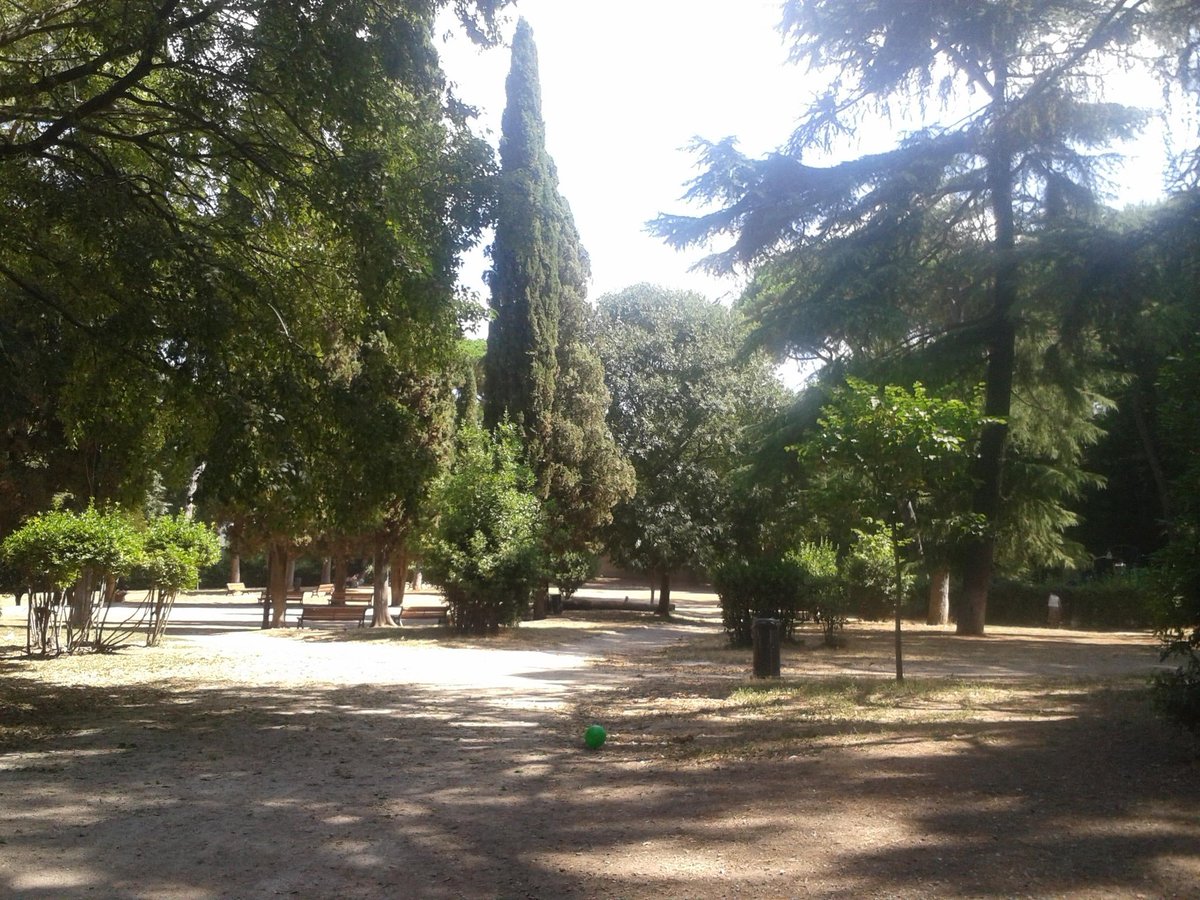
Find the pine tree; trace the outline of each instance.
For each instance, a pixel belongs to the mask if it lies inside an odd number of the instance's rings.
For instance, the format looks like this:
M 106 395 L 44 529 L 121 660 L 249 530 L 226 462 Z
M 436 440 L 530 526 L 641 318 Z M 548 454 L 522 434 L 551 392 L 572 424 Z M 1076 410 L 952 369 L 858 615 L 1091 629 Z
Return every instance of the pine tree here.
M 897 282 L 929 273 L 945 286 L 946 305 L 931 326 L 950 339 L 945 349 L 971 354 L 983 371 L 987 424 L 982 429 L 973 511 L 993 527 L 969 543 L 964 564 L 965 599 L 958 622 L 959 633 L 982 634 L 1004 492 L 1002 479 L 1008 447 L 1027 268 L 1022 267 L 1048 214 L 1093 202 L 1098 167 L 1087 151 L 1135 131 L 1142 114 L 1096 97 L 1099 75 L 1135 45 L 1144 22 L 1144 4 L 1088 0 L 980 3 L 955 0 L 919 5 L 858 0 L 793 0 L 785 5 L 785 30 L 794 43 L 794 56 L 835 74 L 828 92 L 814 101 L 785 150 L 760 161 L 748 160 L 726 142 L 705 147 L 708 171 L 693 186 L 692 197 L 724 207 L 700 218 L 660 218 L 658 231 L 679 245 L 726 233 L 736 236 L 732 249 L 713 260 L 717 264 L 774 262 L 771 278 L 785 318 L 821 334 L 819 348 L 839 356 L 846 348 L 847 330 L 867 352 L 877 352 L 879 328 L 894 330 L 916 293 L 896 290 Z M 908 109 L 925 113 L 940 100 L 945 102 L 945 123 L 933 123 L 887 151 L 825 166 L 811 165 L 841 137 L 856 132 L 864 115 Z M 899 347 L 931 336 L 919 327 L 905 332 Z M 969 256 L 948 251 L 966 245 Z
M 536 49 L 530 25 L 521 19 L 514 35 L 500 148 L 501 171 L 490 279 L 493 312 L 485 360 L 484 423 L 493 428 L 507 419 L 520 425 L 546 514 L 546 549 L 551 569 L 564 554 L 590 551 L 614 504 L 632 491 L 632 475 L 604 423 L 609 401 L 599 360 L 586 343 L 586 325 L 591 312 L 585 301 L 589 264 L 568 205 L 559 192 L 555 165 L 546 150 Z

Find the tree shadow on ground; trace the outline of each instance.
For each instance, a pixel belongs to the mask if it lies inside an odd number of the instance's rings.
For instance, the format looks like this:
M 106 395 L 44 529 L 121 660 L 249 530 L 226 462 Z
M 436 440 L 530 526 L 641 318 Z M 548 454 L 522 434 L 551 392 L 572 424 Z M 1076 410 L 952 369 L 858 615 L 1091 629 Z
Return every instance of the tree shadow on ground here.
M 15 677 L 3 683 L 0 893 L 26 897 L 125 896 L 593 897 L 602 894 L 651 897 L 806 894 L 835 896 L 1190 893 L 1200 872 L 1200 830 L 1194 812 L 1195 763 L 1148 713 L 1140 693 L 1071 691 L 1050 698 L 1046 709 L 996 720 L 979 709 L 951 722 L 907 724 L 828 722 L 756 744 L 757 718 L 733 716 L 711 701 L 664 729 L 655 715 L 621 721 L 604 750 L 588 754 L 580 741 L 583 726 L 597 711 L 627 709 L 638 700 L 637 688 L 589 697 L 587 710 L 513 705 L 511 698 L 463 690 L 358 686 L 259 690 L 180 685 L 122 688 L 54 687 Z

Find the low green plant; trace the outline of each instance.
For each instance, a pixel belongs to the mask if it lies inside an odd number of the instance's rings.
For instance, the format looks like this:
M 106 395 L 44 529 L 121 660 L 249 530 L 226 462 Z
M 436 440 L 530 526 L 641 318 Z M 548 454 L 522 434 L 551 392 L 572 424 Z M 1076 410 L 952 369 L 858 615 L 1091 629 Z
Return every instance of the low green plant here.
M 599 561 L 596 555 L 587 551 L 568 550 L 556 554 L 548 563 L 550 581 L 557 587 L 563 599 L 568 599 L 598 571 Z
M 1176 669 L 1156 674 L 1152 685 L 1156 707 L 1177 724 L 1200 737 L 1200 526 L 1186 520 L 1177 529 L 1170 544 L 1158 555 L 1154 594 L 1156 599 L 1154 610 L 1158 634 L 1162 642 L 1162 661 L 1178 662 Z
M 60 652 L 64 645 L 69 651 L 94 646 L 98 639 L 97 618 L 107 585 L 129 572 L 140 561 L 143 550 L 142 538 L 129 515 L 115 508 L 98 509 L 93 505 L 79 512 L 58 508 L 33 516 L 5 539 L 0 549 L 8 566 L 30 588 L 26 653 L 48 655 Z
M 513 427 L 503 424 L 493 436 L 477 426 L 465 426 L 459 436 L 456 461 L 435 487 L 432 498 L 439 516 L 423 547 L 424 572 L 430 582 L 442 586 L 449 603 L 452 626 L 459 632 L 473 634 L 495 633 L 503 626 L 516 625 L 529 606 L 530 595 L 542 576 L 541 537 L 543 525 L 540 503 L 532 492 L 533 474 L 521 458 L 520 445 Z
M 854 542 L 843 563 L 842 573 L 847 585 L 849 612 L 864 619 L 885 621 L 894 613 L 892 595 L 895 590 L 895 564 L 890 536 L 885 526 L 872 521 L 870 530 L 853 529 Z M 905 569 L 902 593 L 906 595 L 912 586 L 912 574 Z
M 841 632 L 848 620 L 849 600 L 845 582 L 839 573 L 837 547 L 825 540 L 817 542 L 804 542 L 788 558 L 796 563 L 802 574 L 802 590 L 804 597 L 804 605 L 813 610 L 821 625 L 825 646 L 834 647 L 841 645 Z
M 801 606 L 804 575 L 801 565 L 794 559 L 762 557 L 755 559 L 727 559 L 715 565 L 710 573 L 721 604 L 723 625 L 732 646 L 750 646 L 753 641 L 753 623 L 756 618 L 772 618 L 780 621 L 782 635 L 792 638 Z

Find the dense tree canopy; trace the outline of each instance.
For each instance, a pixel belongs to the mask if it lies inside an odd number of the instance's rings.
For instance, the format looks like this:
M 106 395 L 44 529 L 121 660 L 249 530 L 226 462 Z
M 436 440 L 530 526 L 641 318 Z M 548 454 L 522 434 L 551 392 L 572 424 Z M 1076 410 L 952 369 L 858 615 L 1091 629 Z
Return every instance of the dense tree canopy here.
M 760 264 L 758 303 L 764 328 L 784 328 L 772 341 L 786 349 L 828 355 L 897 353 L 936 345 L 942 353 L 973 360 L 985 388 L 985 424 L 981 437 L 974 510 L 993 526 L 967 547 L 964 571 L 966 602 L 958 624 L 961 633 L 982 633 L 1004 494 L 1002 479 L 1010 434 L 1018 334 L 1026 323 L 1026 305 L 1040 299 L 1028 289 L 1030 259 L 1041 251 L 1037 238 L 1050 222 L 1091 206 L 1102 170 L 1099 149 L 1137 129 L 1144 114 L 1107 101 L 1099 74 L 1124 61 L 1148 25 L 1146 4 L 1087 0 L 1046 0 L 982 4 L 957 0 L 914 6 L 851 0 L 794 0 L 785 5 L 784 29 L 798 58 L 830 78 L 828 91 L 810 105 L 787 147 L 763 160 L 746 159 L 728 141 L 702 146 L 707 171 L 694 183 L 690 197 L 718 208 L 700 217 L 661 217 L 657 230 L 679 245 L 729 233 L 734 244 L 711 259 L 713 265 Z M 828 154 L 842 137 L 854 134 L 865 116 L 880 112 L 925 122 L 894 148 L 837 163 Z
M 485 365 L 485 422 L 493 427 L 508 419 L 520 426 L 547 516 L 546 556 L 552 570 L 569 568 L 567 561 L 592 551 L 615 503 L 629 495 L 633 483 L 628 465 L 621 457 L 604 420 L 608 401 L 599 360 L 587 342 L 586 327 L 590 311 L 585 302 L 588 262 L 566 200 L 560 195 L 554 163 L 546 151 L 536 50 L 529 24 L 521 19 L 515 32 L 500 146 L 501 173 L 490 279 L 492 311 Z
M 661 576 L 660 613 L 668 613 L 670 576 L 677 568 L 698 563 L 728 540 L 731 475 L 752 443 L 753 430 L 778 410 L 783 393 L 763 355 L 739 356 L 746 329 L 739 315 L 692 292 L 670 290 L 643 284 L 600 298 L 596 337 L 612 399 L 608 419 L 619 446 L 633 464 L 637 487 L 635 495 L 616 507 L 606 546 L 617 561 Z
M 263 538 L 287 538 L 348 524 L 392 533 L 432 474 L 447 364 L 460 331 L 455 282 L 459 252 L 477 238 L 489 212 L 492 153 L 469 129 L 463 109 L 447 91 L 431 38 L 438 0 L 305 2 L 131 0 L 119 3 L 25 3 L 0 25 L 0 91 L 12 99 L 0 112 L 0 172 L 6 227 L 0 238 L 0 415 L 0 490 L 14 519 L 40 507 L 55 490 L 134 503 L 156 476 L 178 486 L 203 459 L 201 490 L 211 508 L 246 521 Z M 453 3 L 474 36 L 494 37 L 494 17 L 503 0 Z

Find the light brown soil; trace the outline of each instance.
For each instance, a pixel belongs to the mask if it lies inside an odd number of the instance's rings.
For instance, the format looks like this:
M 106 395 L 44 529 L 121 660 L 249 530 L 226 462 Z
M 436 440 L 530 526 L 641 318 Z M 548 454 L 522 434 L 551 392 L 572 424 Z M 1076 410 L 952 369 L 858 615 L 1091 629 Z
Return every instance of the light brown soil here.
M 885 626 L 852 625 L 846 650 L 822 650 L 814 633 L 785 648 L 783 681 L 752 681 L 749 652 L 727 649 L 715 628 L 711 596 L 681 594 L 676 624 L 625 613 L 579 613 L 525 626 L 495 642 L 446 639 L 429 630 L 262 632 L 228 624 L 208 627 L 225 601 L 201 597 L 179 610 L 165 647 L 43 661 L 21 659 L 20 611 L 4 608 L 0 635 L 0 895 L 19 897 L 230 898 L 273 896 L 330 897 L 1193 897 L 1200 894 L 1200 824 L 1195 747 L 1156 720 L 1143 687 L 1158 658 L 1149 635 L 1003 629 L 973 641 L 915 625 L 906 629 L 906 684 L 894 686 L 890 634 Z M 582 731 L 593 720 L 607 725 L 611 739 L 598 753 L 583 748 Z

